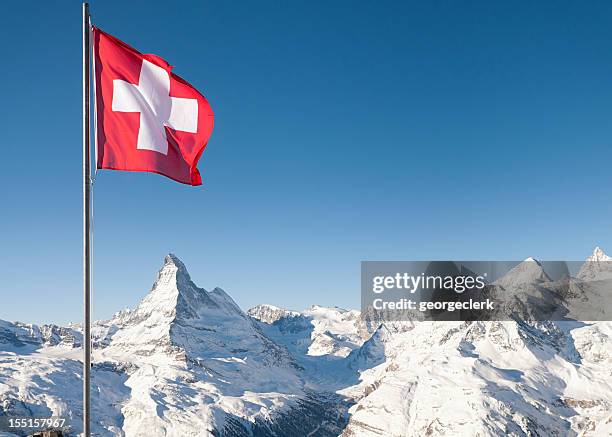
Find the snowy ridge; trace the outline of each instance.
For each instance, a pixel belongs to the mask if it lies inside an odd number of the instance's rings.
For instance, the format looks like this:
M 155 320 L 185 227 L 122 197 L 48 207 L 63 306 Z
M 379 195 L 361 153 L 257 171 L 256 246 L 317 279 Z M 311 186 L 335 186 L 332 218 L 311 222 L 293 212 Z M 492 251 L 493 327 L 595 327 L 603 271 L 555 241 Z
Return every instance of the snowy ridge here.
M 69 327 L 63 327 L 51 324 L 39 326 L 17 322 L 13 323 L 0 320 L 0 347 L 8 348 L 11 347 L 17 348 L 27 346 L 35 347 L 46 346 L 60 346 L 70 348 L 81 347 L 82 337 L 81 333 L 74 329 Z
M 264 323 L 271 324 L 281 319 L 289 317 L 298 317 L 302 314 L 296 311 L 286 310 L 272 305 L 266 304 L 260 304 L 248 310 L 247 313 L 250 317 Z
M 175 255 L 167 255 L 151 290 L 134 310 L 119 311 L 109 320 L 94 323 L 93 389 L 94 433 L 101 436 L 273 436 L 280 437 L 325 436 L 363 437 L 386 436 L 524 436 L 612 436 L 612 322 L 403 322 L 383 323 L 357 311 L 313 305 L 302 313 L 261 304 L 244 313 L 228 294 L 219 288 L 208 291 L 194 285 L 183 263 Z M 72 433 L 80 431 L 81 374 L 81 336 L 76 326 L 33 325 L 0 321 L 0 415 L 60 415 L 74 418 Z M 550 280 L 539 262 L 529 258 L 499 280 L 498 286 L 546 287 Z M 590 260 L 608 262 L 602 250 L 596 249 Z M 584 278 L 607 273 L 589 269 Z

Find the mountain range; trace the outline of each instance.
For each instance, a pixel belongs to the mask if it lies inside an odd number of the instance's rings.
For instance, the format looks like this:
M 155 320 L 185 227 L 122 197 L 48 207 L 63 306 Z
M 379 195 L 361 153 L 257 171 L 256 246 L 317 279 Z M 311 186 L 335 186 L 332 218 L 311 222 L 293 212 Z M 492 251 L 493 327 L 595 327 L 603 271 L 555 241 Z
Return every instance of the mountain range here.
M 95 436 L 228 436 L 325 437 L 428 436 L 611 436 L 612 432 L 612 322 L 554 322 L 430 322 L 422 321 L 384 322 L 352 310 L 314 305 L 301 312 L 261 304 L 244 312 L 223 289 L 205 290 L 194 285 L 184 264 L 175 255 L 167 255 L 152 288 L 135 309 L 118 312 L 110 319 L 93 324 L 92 429 Z M 77 435 L 81 430 L 82 386 L 81 325 L 59 326 L 0 321 L 0 416 L 68 417 L 71 427 L 67 435 Z M 550 280 L 539 262 L 529 258 L 497 282 L 509 287 L 513 282 L 545 284 Z M 598 247 L 576 277 L 590 280 L 612 277 L 608 262 L 612 260 Z M 0 431 L 0 436 L 18 435 Z

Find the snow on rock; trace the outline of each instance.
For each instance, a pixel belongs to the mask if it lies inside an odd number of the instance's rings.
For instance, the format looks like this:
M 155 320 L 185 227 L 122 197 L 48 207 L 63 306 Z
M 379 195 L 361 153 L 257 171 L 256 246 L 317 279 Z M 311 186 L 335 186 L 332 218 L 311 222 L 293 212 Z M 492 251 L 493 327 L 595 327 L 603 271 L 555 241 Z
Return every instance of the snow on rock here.
M 546 282 L 551 280 L 544 270 L 541 263 L 530 256 L 512 269 L 502 277 L 493 283 L 504 288 L 509 288 L 527 284 Z
M 269 337 L 284 345 L 298 355 L 346 357 L 351 351 L 360 346 L 370 336 L 360 316 L 360 312 L 355 310 L 348 310 L 336 307 L 326 307 L 314 305 L 303 312 L 291 311 L 268 305 L 259 305 L 246 312 L 253 318 L 259 322 L 261 327 Z
M 370 368 L 382 363 L 386 360 L 386 346 L 391 338 L 391 333 L 383 323 L 361 347 L 352 351 L 347 358 L 348 366 L 354 369 Z
M 594 250 L 592 255 L 588 257 L 586 261 L 581 268 L 577 275 L 577 278 L 583 281 L 606 280 L 612 279 L 612 257 L 608 256 L 600 247 L 596 247 Z
M 280 308 L 273 305 L 265 304 L 260 304 L 248 310 L 247 313 L 249 316 L 264 323 L 272 324 L 283 318 L 299 317 L 301 315 L 298 311 L 293 311 Z
M 0 320 L 0 348 L 3 344 L 5 348 L 13 347 L 16 348 L 27 346 L 37 348 L 43 345 L 52 346 L 61 346 L 71 348 L 81 347 L 82 336 L 80 332 L 68 327 L 61 327 L 53 324 L 40 326 L 16 322 L 13 323 Z
M 554 324 L 522 325 L 515 322 L 418 322 L 410 332 L 393 334 L 385 343 L 386 358 L 383 362 L 372 361 L 372 367 L 361 370 L 359 383 L 340 392 L 355 399 L 355 403 L 349 411 L 350 418 L 342 436 L 392 436 L 455 435 L 459 436 L 550 435 L 606 435 L 602 430 L 606 429 L 612 403 L 612 382 L 604 363 L 593 363 L 576 353 L 573 344 L 574 326 L 561 327 Z
M 344 357 L 357 347 L 361 346 L 367 337 L 364 338 L 363 322 L 360 317 L 360 313 L 355 310 L 348 310 L 336 307 L 332 308 L 314 305 L 304 312 L 304 315 L 310 318 L 312 322 L 313 328 L 311 335 L 312 341 L 308 349 L 308 355 L 320 356 L 321 355 L 332 355 Z

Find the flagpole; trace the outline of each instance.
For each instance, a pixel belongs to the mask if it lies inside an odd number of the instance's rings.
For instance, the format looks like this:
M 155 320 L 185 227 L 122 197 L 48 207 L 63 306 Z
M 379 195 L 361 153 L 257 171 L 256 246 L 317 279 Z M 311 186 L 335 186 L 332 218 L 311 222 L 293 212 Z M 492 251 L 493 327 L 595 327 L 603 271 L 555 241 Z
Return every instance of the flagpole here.
M 90 273 L 90 253 L 91 249 L 90 226 L 90 209 L 91 205 L 90 196 L 91 187 L 90 150 L 90 20 L 88 3 L 84 2 L 82 6 L 83 20 L 83 203 L 84 223 L 83 233 L 84 305 L 83 343 L 84 349 L 83 372 L 83 437 L 90 437 L 91 433 L 90 426 L 90 414 L 91 410 L 90 399 L 91 357 L 91 338 Z

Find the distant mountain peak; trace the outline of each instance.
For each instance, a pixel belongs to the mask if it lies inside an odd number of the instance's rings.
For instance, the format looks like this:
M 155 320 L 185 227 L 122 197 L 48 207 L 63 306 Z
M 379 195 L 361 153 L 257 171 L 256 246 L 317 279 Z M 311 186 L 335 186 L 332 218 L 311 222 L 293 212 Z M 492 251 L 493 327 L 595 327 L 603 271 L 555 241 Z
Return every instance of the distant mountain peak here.
M 528 257 L 509 271 L 502 277 L 495 282 L 496 285 L 499 285 L 505 288 L 511 287 L 523 284 L 530 284 L 549 281 L 551 280 L 550 278 L 544 270 L 541 262 L 532 257 Z
M 587 258 L 587 261 L 612 261 L 612 257 L 608 256 L 599 246 L 596 246 L 592 254 L 592 255 Z
M 288 317 L 297 317 L 301 315 L 299 312 L 289 310 L 272 305 L 268 304 L 260 304 L 248 310 L 247 313 L 250 317 L 265 323 L 271 324 L 283 318 Z
M 308 312 L 327 311 L 332 311 L 337 312 L 341 314 L 346 313 L 351 311 L 338 306 L 325 306 L 316 304 L 312 304 L 306 311 Z
M 591 256 L 588 257 L 578 273 L 577 278 L 585 281 L 598 280 L 609 280 L 612 276 L 612 257 L 608 256 L 599 246 L 596 246 Z

